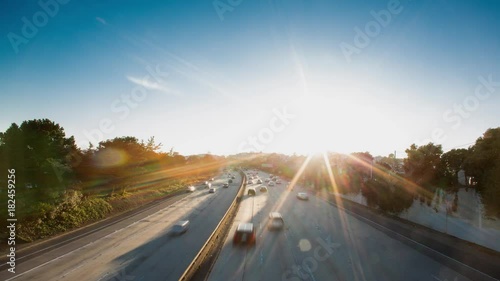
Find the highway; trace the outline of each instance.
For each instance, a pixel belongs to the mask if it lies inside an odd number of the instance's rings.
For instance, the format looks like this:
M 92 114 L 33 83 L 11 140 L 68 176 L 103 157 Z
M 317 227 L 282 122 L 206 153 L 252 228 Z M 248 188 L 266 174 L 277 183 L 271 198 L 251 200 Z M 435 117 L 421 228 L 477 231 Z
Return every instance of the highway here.
M 228 175 L 222 175 L 216 178 L 211 187 L 218 188 L 214 194 L 208 193 L 208 189 L 201 185 L 197 186 L 195 192 L 180 196 L 181 200 L 172 200 L 160 206 L 153 212 L 146 215 L 141 213 L 70 242 L 45 253 L 31 258 L 27 258 L 17 265 L 15 274 L 6 271 L 6 266 L 0 267 L 0 280 L 77 280 L 81 281 L 90 280 L 178 280 L 215 228 L 235 197 L 242 179 L 238 172 L 231 172 L 236 178 L 229 188 L 222 188 L 222 184 L 228 181 Z M 187 232 L 179 236 L 173 236 L 169 233 L 171 228 L 177 221 L 186 219 L 190 220 L 190 227 Z
M 313 196 L 307 201 L 297 200 L 296 193 L 303 190 L 297 186 L 288 192 L 285 183 L 270 187 L 264 183 L 269 188 L 267 193 L 258 191 L 259 184 L 251 184 L 246 187 L 257 187 L 257 196 L 245 195 L 232 227 L 215 264 L 212 269 L 208 281 L 229 280 L 240 281 L 263 280 L 314 280 L 421 280 L 452 281 L 470 280 L 433 259 L 376 229 L 343 210 L 339 209 L 327 202 Z M 257 241 L 255 247 L 233 246 L 232 240 L 236 225 L 241 222 L 252 222 L 257 228 Z M 285 222 L 285 229 L 278 231 L 271 231 L 266 228 L 268 213 L 275 210 L 282 214 Z M 262 179 L 268 178 L 269 174 L 258 172 L 258 176 Z

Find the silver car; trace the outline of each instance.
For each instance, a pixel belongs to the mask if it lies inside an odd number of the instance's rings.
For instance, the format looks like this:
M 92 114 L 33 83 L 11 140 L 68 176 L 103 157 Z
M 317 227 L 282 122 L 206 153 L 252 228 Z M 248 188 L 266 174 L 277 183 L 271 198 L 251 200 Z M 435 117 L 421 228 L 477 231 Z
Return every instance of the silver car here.
M 282 215 L 278 212 L 272 212 L 269 214 L 268 229 L 273 230 L 279 230 L 283 228 L 284 226 L 284 221 Z
M 297 198 L 301 200 L 309 200 L 309 197 L 307 193 L 305 192 L 300 192 L 297 194 Z
M 180 221 L 173 226 L 171 232 L 171 234 L 176 235 L 180 235 L 186 232 L 189 228 L 189 224 L 190 224 L 189 220 L 182 220 L 184 221 Z

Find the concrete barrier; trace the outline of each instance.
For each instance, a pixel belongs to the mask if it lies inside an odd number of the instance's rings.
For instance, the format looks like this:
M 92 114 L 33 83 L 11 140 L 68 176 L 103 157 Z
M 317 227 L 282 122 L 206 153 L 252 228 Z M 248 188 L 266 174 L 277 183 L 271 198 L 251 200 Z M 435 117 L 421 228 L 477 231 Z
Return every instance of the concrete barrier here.
M 242 182 L 239 188 L 237 195 L 219 223 L 208 239 L 183 274 L 179 280 L 181 281 L 194 280 L 204 280 L 209 273 L 216 259 L 221 247 L 237 213 L 246 185 L 246 176 L 244 172 L 240 170 L 240 173 L 242 177 Z

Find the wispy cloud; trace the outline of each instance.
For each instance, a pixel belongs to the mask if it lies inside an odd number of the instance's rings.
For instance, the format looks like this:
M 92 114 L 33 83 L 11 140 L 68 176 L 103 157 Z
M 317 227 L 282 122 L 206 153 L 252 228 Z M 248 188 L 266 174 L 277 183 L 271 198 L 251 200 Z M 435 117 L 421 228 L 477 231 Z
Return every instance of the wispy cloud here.
M 143 87 L 150 90 L 154 90 L 176 95 L 180 95 L 180 93 L 171 89 L 166 85 L 164 83 L 160 83 L 149 80 L 149 76 L 146 76 L 142 78 L 139 78 L 131 76 L 126 76 L 127 79 L 131 82 L 135 84 Z
M 97 21 L 104 25 L 107 25 L 107 21 L 100 17 L 97 17 L 95 18 L 96 20 Z
M 160 46 L 143 38 L 141 42 L 163 53 L 167 56 L 171 58 L 175 63 L 170 66 L 173 70 L 187 78 L 195 81 L 200 84 L 208 87 L 213 90 L 218 94 L 225 97 L 235 101 L 244 102 L 241 98 L 227 90 L 226 89 L 229 83 L 226 81 L 222 81 L 222 79 L 217 79 L 211 75 L 211 71 L 205 70 L 188 60 L 172 53 Z

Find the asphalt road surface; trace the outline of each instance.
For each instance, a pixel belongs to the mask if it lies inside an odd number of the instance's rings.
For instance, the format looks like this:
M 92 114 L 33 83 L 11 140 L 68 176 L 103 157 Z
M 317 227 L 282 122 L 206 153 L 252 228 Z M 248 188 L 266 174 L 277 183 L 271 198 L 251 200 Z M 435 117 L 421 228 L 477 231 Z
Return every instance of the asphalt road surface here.
M 229 280 L 236 281 L 265 280 L 311 280 L 315 281 L 326 280 L 414 280 L 453 281 L 470 280 L 440 263 L 393 238 L 324 201 L 313 196 L 306 202 L 296 198 L 297 192 L 304 191 L 299 186 L 288 192 L 285 183 L 271 187 L 264 183 L 269 188 L 267 193 L 258 191 L 259 184 L 251 184 L 246 187 L 257 187 L 257 196 L 244 196 L 237 216 L 216 262 L 212 269 L 208 281 Z M 239 222 L 252 222 L 257 228 L 257 241 L 255 247 L 232 246 L 232 237 Z M 272 210 L 282 213 L 285 223 L 285 229 L 278 231 L 267 230 L 268 215 Z M 259 172 L 259 178 L 264 179 L 269 177 L 267 173 Z
M 6 266 L 2 266 L 0 273 L 0 280 L 76 280 L 80 281 L 93 280 L 139 281 L 144 280 L 178 280 L 215 228 L 229 207 L 236 195 L 242 179 L 239 173 L 233 172 L 236 178 L 229 188 L 223 188 L 222 184 L 228 181 L 228 175 L 222 175 L 212 182 L 212 187 L 216 187 L 216 192 L 212 194 L 208 193 L 208 189 L 203 186 L 197 186 L 197 190 L 174 203 L 170 203 L 160 207 L 156 212 L 147 215 L 139 214 L 120 222 L 56 248 L 46 253 L 24 261 L 16 267 L 15 275 L 6 271 Z M 179 236 L 173 236 L 169 233 L 172 227 L 177 221 L 186 219 L 190 220 L 190 227 L 187 232 Z

